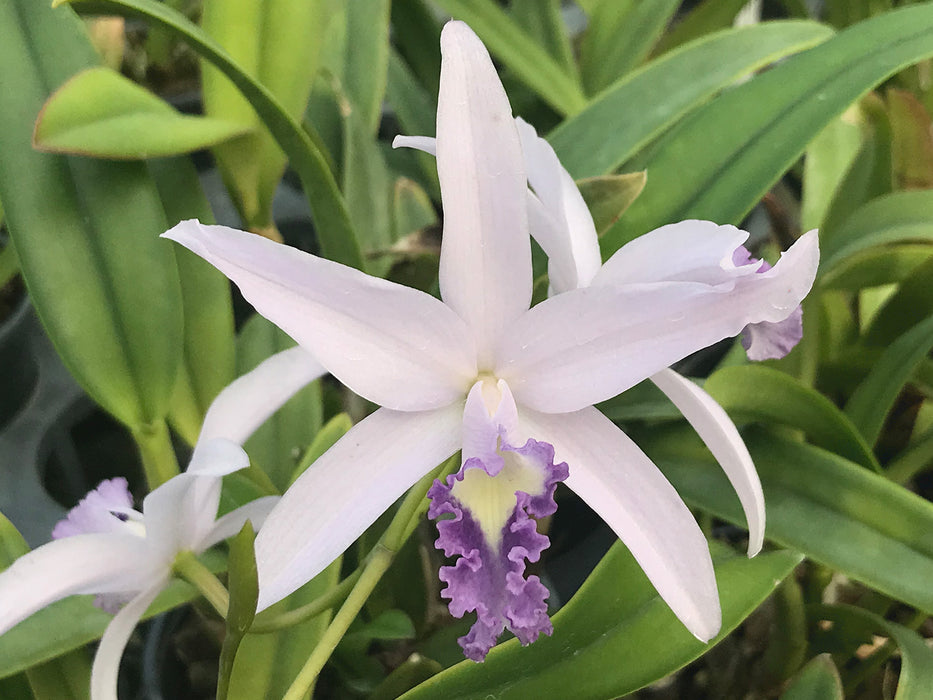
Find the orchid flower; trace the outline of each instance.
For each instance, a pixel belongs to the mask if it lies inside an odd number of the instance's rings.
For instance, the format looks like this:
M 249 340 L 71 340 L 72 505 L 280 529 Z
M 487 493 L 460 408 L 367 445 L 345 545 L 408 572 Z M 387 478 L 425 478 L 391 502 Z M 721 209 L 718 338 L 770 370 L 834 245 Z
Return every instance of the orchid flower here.
M 242 448 L 225 438 L 199 440 L 187 470 L 146 495 L 141 512 L 136 511 L 125 478 L 107 479 L 91 492 L 53 529 L 53 540 L 16 560 L 0 577 L 0 634 L 6 631 L 44 606 L 73 594 L 97 593 L 96 605 L 116 614 L 103 634 L 92 668 L 91 697 L 95 700 L 116 699 L 119 662 L 132 631 L 150 604 L 171 580 L 174 561 L 179 553 L 187 551 L 198 554 L 236 533 L 248 519 L 258 528 L 277 498 L 260 498 L 216 519 L 221 489 L 221 477 L 248 466 L 249 460 Z
M 735 265 L 731 258 L 746 234 L 728 228 L 693 242 L 688 249 L 663 249 L 635 240 L 594 272 L 591 285 L 569 289 L 531 308 L 532 280 L 525 158 L 506 95 L 484 46 L 464 23 L 450 21 L 441 33 L 442 65 L 436 145 L 444 218 L 439 277 L 441 299 L 237 230 L 187 221 L 164 233 L 226 273 L 258 311 L 294 338 L 307 354 L 356 393 L 382 406 L 355 426 L 295 482 L 269 516 L 256 541 L 261 610 L 290 594 L 317 574 L 420 477 L 461 449 L 462 470 L 431 488 L 431 515 L 453 514 L 439 523 L 441 547 L 461 559 L 440 571 L 454 615 L 476 610 L 478 621 L 461 643 L 467 656 L 480 661 L 506 626 L 525 644 L 551 629 L 546 612 L 546 589 L 535 576 L 524 577 L 525 560 L 535 562 L 548 539 L 536 532 L 533 518 L 553 511 L 553 487 L 562 480 L 595 510 L 624 541 L 662 597 L 691 632 L 704 642 L 717 634 L 722 618 L 707 542 L 688 508 L 649 458 L 592 404 L 615 396 L 694 351 L 740 332 L 749 323 L 780 321 L 790 314 L 811 287 L 817 266 L 816 240 L 805 236 L 768 273 L 756 274 L 758 265 Z M 276 383 L 278 393 L 299 388 L 304 378 L 285 362 Z M 638 273 L 624 285 L 612 271 L 619 267 Z

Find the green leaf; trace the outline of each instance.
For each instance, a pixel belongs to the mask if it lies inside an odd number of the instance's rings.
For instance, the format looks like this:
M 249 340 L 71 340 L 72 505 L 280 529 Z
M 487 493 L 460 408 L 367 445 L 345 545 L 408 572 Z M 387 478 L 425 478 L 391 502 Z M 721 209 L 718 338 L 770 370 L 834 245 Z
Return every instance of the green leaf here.
M 323 255 L 333 260 L 361 269 L 363 262 L 357 241 L 345 205 L 326 159 L 308 133 L 289 113 L 286 107 L 266 88 L 241 68 L 220 45 L 182 15 L 156 0 L 73 0 L 72 4 L 82 10 L 142 17 L 184 39 L 191 47 L 225 74 L 249 102 L 287 156 L 292 167 L 298 173 L 313 213 L 316 230 Z M 58 5 L 67 0 L 56 0 Z
M 263 469 L 281 493 L 290 485 L 290 478 L 301 456 L 311 442 L 321 426 L 323 412 L 320 382 L 315 381 L 299 391 L 262 425 L 253 434 L 246 442 L 244 447 L 254 463 Z M 255 314 L 242 328 L 237 344 L 237 368 L 239 376 L 244 374 L 275 353 L 294 347 L 295 343 L 285 333 L 261 316 Z
M 595 95 L 639 65 L 648 54 L 681 3 L 677 0 L 656 0 L 652 2 L 640 2 L 636 0 L 605 0 L 598 3 L 589 14 L 588 24 L 580 45 L 580 68 L 584 85 L 588 94 Z
M 415 635 L 415 628 L 410 617 L 401 610 L 391 609 L 384 611 L 373 620 L 353 630 L 344 637 L 354 643 L 361 641 L 369 642 L 376 640 L 390 640 L 413 639 Z
M 441 58 L 440 45 L 441 25 L 432 8 L 428 6 L 425 0 L 394 0 L 391 4 L 392 43 L 405 63 L 409 66 L 415 80 L 423 90 L 432 95 L 438 94 Z M 395 51 L 390 46 L 390 53 Z
M 880 286 L 899 282 L 910 275 L 933 255 L 933 241 L 926 244 L 897 244 L 870 247 L 852 254 L 841 260 L 819 278 L 819 285 L 825 290 L 841 290 L 856 291 L 866 287 Z
M 646 172 L 639 172 L 586 178 L 577 182 L 577 186 L 591 213 L 598 235 L 605 233 L 640 194 L 646 184 Z
M 437 107 L 435 93 L 430 93 L 417 82 L 411 70 L 401 57 L 393 51 L 389 58 L 386 97 L 395 111 L 403 132 L 410 135 L 422 135 L 433 136 L 435 132 L 435 118 Z M 410 149 L 398 149 L 402 151 L 410 151 L 410 155 L 415 158 L 423 175 L 422 180 L 438 201 L 440 198 L 440 190 L 436 167 L 436 159 L 428 154 Z
M 562 0 L 512 0 L 510 10 L 513 17 L 551 56 L 555 57 L 569 75 L 575 75 L 577 70 L 573 50 L 561 10 Z
M 548 136 L 564 167 L 577 179 L 609 173 L 628 160 L 643 146 L 715 94 L 741 77 L 792 53 L 808 48 L 826 39 L 832 31 L 814 21 L 767 22 L 757 26 L 726 30 L 702 38 L 656 59 L 607 88 L 579 113 L 564 122 Z M 653 183 L 655 171 L 648 175 Z
M 779 700 L 844 700 L 843 688 L 839 674 L 829 654 L 823 654 L 810 661 L 791 682 L 781 696 Z
M 898 395 L 918 365 L 927 355 L 933 345 L 933 315 L 929 317 L 899 337 L 885 350 L 874 364 L 868 375 L 856 388 L 845 407 L 845 411 L 870 444 L 874 444 L 880 435 L 885 418 L 893 406 Z
M 875 316 L 870 326 L 863 336 L 863 342 L 868 345 L 885 346 L 893 340 L 927 317 L 933 314 L 933 260 L 921 258 L 922 262 L 899 284 L 896 292 L 889 297 Z
M 0 680 L 7 677 L 56 658 L 100 638 L 113 616 L 94 606 L 92 596 L 73 596 L 56 602 L 37 612 L 7 632 L 0 636 Z M 176 579 L 158 596 L 142 618 L 147 619 L 195 599 L 200 595 L 193 587 Z M 201 557 L 213 572 L 221 571 L 226 564 L 219 555 L 209 553 Z
M 709 647 L 695 639 L 683 626 L 657 594 L 626 548 L 617 542 L 569 603 L 553 616 L 554 633 L 523 649 L 516 638 L 495 646 L 481 666 L 466 660 L 430 678 L 403 696 L 404 700 L 424 700 L 443 697 L 458 700 L 550 698 L 603 699 L 625 695 L 665 676 L 704 653 Z M 798 554 L 783 551 L 763 554 L 751 560 L 717 549 L 716 574 L 723 611 L 723 627 L 716 641 L 729 633 L 759 605 L 801 560 Z M 637 663 L 617 663 L 621 659 L 637 659 Z
M 886 97 L 891 126 L 892 171 L 895 190 L 926 189 L 933 187 L 933 135 L 930 130 L 931 118 L 925 107 L 915 96 L 908 92 L 892 88 L 888 90 Z
M 933 589 L 928 585 L 933 576 L 933 541 L 927 535 L 933 531 L 933 504 L 867 469 L 819 448 L 750 430 L 745 438 L 762 482 L 766 506 L 768 539 L 801 552 L 808 557 L 885 594 L 926 611 L 933 611 Z M 687 427 L 655 431 L 639 442 L 688 503 L 742 526 L 746 522 L 738 500 L 720 468 Z
M 42 151 L 120 159 L 140 159 L 181 154 L 205 148 L 247 132 L 251 127 L 221 119 L 182 115 L 167 103 L 113 70 L 105 67 L 94 67 L 78 73 L 52 94 L 39 115 L 33 138 L 36 146 Z
M 162 205 L 144 164 L 75 158 L 38 153 L 31 146 L 33 122 L 48 95 L 77 71 L 98 62 L 80 21 L 68 7 L 53 11 L 46 3 L 18 0 L 0 6 L 0 118 L 0 196 L 6 208 L 7 223 L 33 304 L 66 366 L 92 397 L 122 422 L 136 429 L 159 420 L 166 414 L 181 356 L 182 316 L 179 282 L 171 247 L 157 237 L 166 227 Z
M 294 482 L 311 464 L 328 450 L 333 444 L 347 433 L 354 424 L 347 413 L 340 413 L 329 420 L 317 433 L 292 474 L 288 485 Z
M 375 138 L 381 118 L 381 109 L 386 87 L 389 51 L 389 32 L 390 2 L 386 0 L 357 0 L 347 3 L 347 33 L 343 77 L 343 86 L 358 122 L 370 138 Z M 353 205 L 350 201 L 351 213 Z
M 670 31 L 666 32 L 655 47 L 654 52 L 660 54 L 693 40 L 731 26 L 736 15 L 748 3 L 743 0 L 704 0 L 697 5 L 684 17 L 677 22 Z
M 292 120 L 300 120 L 306 108 L 314 77 L 319 67 L 320 48 L 326 35 L 329 13 L 322 0 L 208 0 L 203 3 L 201 25 L 205 33 L 226 50 L 242 70 L 265 88 Z M 286 156 L 276 144 L 274 127 L 249 93 L 239 91 L 235 80 L 219 66 L 214 67 L 211 56 L 202 54 L 206 60 L 202 63 L 202 90 L 205 112 L 208 116 L 232 120 L 252 128 L 249 136 L 217 146 L 212 152 L 244 222 L 248 228 L 275 236 L 272 209 L 273 196 L 284 171 Z
M 703 387 L 733 418 L 740 421 L 753 420 L 767 425 L 782 424 L 804 431 L 816 445 L 836 453 L 852 461 L 879 472 L 880 466 L 870 447 L 847 415 L 817 391 L 805 386 L 789 375 L 775 369 L 761 365 L 743 365 L 723 368 L 712 374 Z
M 578 82 L 507 14 L 492 0 L 437 0 L 437 4 L 456 19 L 466 22 L 482 40 L 492 55 L 501 60 L 519 79 L 559 113 L 566 115 L 580 111 L 586 105 L 586 99 Z
M 933 4 L 909 6 L 867 20 L 849 28 L 812 49 L 795 56 L 723 94 L 689 116 L 658 145 L 646 162 L 639 165 L 649 170 L 649 182 L 642 196 L 602 240 L 604 253 L 612 253 L 628 240 L 670 221 L 694 218 L 737 223 L 805 150 L 806 146 L 830 121 L 871 88 L 903 68 L 933 54 Z M 689 169 L 690 177 L 681 177 L 685 167 Z
M 801 209 L 801 226 L 804 231 L 821 226 L 833 200 L 833 196 L 858 153 L 862 144 L 862 129 L 848 112 L 830 122 L 814 139 L 808 146 L 804 162 L 803 191 Z
M 930 688 L 933 688 L 933 652 L 924 638 L 911 629 L 885 619 L 881 616 L 864 609 L 847 605 L 819 605 L 814 607 L 819 619 L 837 622 L 854 620 L 872 631 L 880 631 L 893 639 L 899 647 L 901 654 L 901 668 L 894 700 L 923 700 L 929 696 Z
M 235 378 L 234 323 L 230 284 L 225 276 L 204 260 L 181 246 L 173 246 L 180 281 L 184 319 L 183 359 L 172 400 L 171 418 L 174 428 L 192 445 L 196 442 L 206 411 L 217 394 Z M 171 225 L 185 219 L 196 218 L 205 223 L 214 223 L 213 214 L 201 188 L 195 169 L 189 158 L 151 160 L 148 165 L 163 204 L 167 221 Z
M 821 240 L 821 273 L 825 275 L 856 254 L 876 246 L 908 242 L 933 242 L 933 190 L 900 192 L 876 198 L 853 212 L 838 229 L 833 230 L 832 235 Z

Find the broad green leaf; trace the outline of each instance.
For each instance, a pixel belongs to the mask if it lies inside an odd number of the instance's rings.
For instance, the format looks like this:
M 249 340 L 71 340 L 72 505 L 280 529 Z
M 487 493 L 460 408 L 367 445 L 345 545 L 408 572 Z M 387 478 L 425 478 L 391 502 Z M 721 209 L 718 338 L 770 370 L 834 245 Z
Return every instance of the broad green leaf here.
M 109 68 L 95 67 L 78 73 L 52 94 L 39 116 L 33 137 L 35 145 L 42 151 L 120 159 L 143 159 L 181 154 L 205 148 L 245 133 L 250 127 L 222 119 L 183 115 L 155 95 Z
M 587 27 L 580 44 L 580 68 L 584 86 L 588 94 L 595 95 L 638 66 L 650 51 L 681 3 L 677 0 L 656 0 L 652 2 L 641 2 L 637 0 L 610 0 L 598 3 L 589 14 Z
M 933 242 L 933 191 L 921 191 L 899 192 L 877 198 L 858 209 L 827 239 L 822 240 L 821 272 L 828 273 L 841 263 L 857 253 L 878 245 L 911 242 Z
M 660 54 L 693 40 L 731 26 L 736 15 L 748 3 L 744 0 L 703 0 L 673 26 L 669 31 L 665 33 L 655 47 L 654 53 Z
M 141 17 L 184 39 L 192 48 L 226 75 L 248 101 L 287 156 L 292 167 L 298 173 L 313 213 L 317 235 L 324 257 L 361 269 L 363 264 L 356 237 L 337 184 L 320 149 L 298 121 L 291 116 L 287 108 L 273 93 L 240 67 L 220 45 L 182 15 L 156 0 L 74 0 L 70 3 L 80 10 L 94 11 Z M 68 0 L 56 0 L 57 5 L 64 4 Z
M 403 695 L 404 700 L 424 700 L 442 697 L 457 700 L 549 698 L 604 699 L 624 695 L 668 675 L 706 651 L 709 647 L 695 639 L 683 626 L 656 593 L 626 548 L 617 542 L 570 601 L 553 617 L 554 633 L 523 649 L 515 638 L 494 647 L 481 666 L 467 660 L 440 673 Z M 715 643 L 747 617 L 795 567 L 801 557 L 788 551 L 768 552 L 751 560 L 717 549 L 714 560 L 723 612 L 723 627 Z M 619 663 L 620 659 L 638 660 L 631 663 Z
M 227 52 L 243 71 L 265 87 L 293 120 L 300 120 L 306 107 L 314 76 L 319 66 L 319 52 L 325 35 L 328 15 L 324 0 L 205 0 L 200 24 L 205 33 Z M 202 64 L 202 91 L 206 116 L 234 120 L 250 128 L 251 133 L 245 137 L 213 148 L 215 159 L 246 226 L 252 230 L 274 235 L 275 228 L 272 216 L 272 204 L 274 193 L 284 171 L 286 157 L 269 131 L 272 127 L 248 94 L 240 92 L 231 77 L 205 55 Z
M 933 590 L 929 585 L 933 572 L 933 541 L 927 534 L 933 530 L 933 504 L 869 470 L 819 448 L 750 430 L 745 438 L 762 482 L 766 506 L 768 539 L 801 552 L 808 557 L 885 594 L 926 611 L 933 611 Z M 720 468 L 687 427 L 655 431 L 639 442 L 688 503 L 740 525 L 746 523 L 739 502 Z
M 933 684 L 933 650 L 928 646 L 928 642 L 915 631 L 904 626 L 887 620 L 879 615 L 864 609 L 847 605 L 819 605 L 815 611 L 821 619 L 839 622 L 853 619 L 859 622 L 873 632 L 880 632 L 892 638 L 899 648 L 901 657 L 901 667 L 894 700 L 923 700 L 928 697 Z
M 874 444 L 880 435 L 886 417 L 901 390 L 917 366 L 927 355 L 933 347 L 933 314 L 892 342 L 873 365 L 871 370 L 854 391 L 845 407 L 845 411 L 870 444 Z
M 640 172 L 592 177 L 578 181 L 577 186 L 591 213 L 598 235 L 602 234 L 612 226 L 643 190 L 646 180 L 646 172 Z
M 892 134 L 892 174 L 896 190 L 917 189 L 928 189 L 933 187 L 933 133 L 931 133 L 931 118 L 923 104 L 909 92 L 891 88 L 886 94 Z
M 409 67 L 416 81 L 423 90 L 432 95 L 438 95 L 441 58 L 440 43 L 441 23 L 425 0 L 394 0 L 391 4 L 392 47 L 389 52 L 397 50 L 398 54 Z
M 229 281 L 225 276 L 201 258 L 180 246 L 173 246 L 181 287 L 184 322 L 183 359 L 172 400 L 171 417 L 173 426 L 189 444 L 195 444 L 206 411 L 215 397 L 235 376 L 234 323 Z M 214 218 L 200 185 L 194 166 L 188 158 L 155 159 L 147 164 L 160 194 L 169 226 L 185 219 L 196 218 L 205 223 L 213 223 Z
M 843 688 L 838 671 L 829 654 L 823 654 L 810 661 L 791 682 L 781 696 L 779 700 L 844 700 Z
M 343 85 L 352 109 L 365 134 L 371 138 L 375 138 L 381 119 L 381 109 L 386 87 L 389 50 L 389 32 L 390 2 L 386 0 L 352 0 L 347 5 L 347 40 L 345 44 L 345 54 L 343 76 Z M 352 214 L 354 203 L 348 202 Z
M 933 255 L 933 241 L 927 244 L 896 244 L 871 247 L 853 254 L 838 262 L 819 279 L 820 286 L 825 290 L 845 290 L 854 291 L 867 287 L 886 285 L 899 282 L 910 275 Z
M 719 97 L 690 115 L 660 143 L 646 163 L 639 163 L 649 171 L 649 181 L 642 196 L 602 240 L 604 253 L 612 253 L 627 241 L 664 223 L 691 218 L 737 223 L 805 150 L 807 144 L 834 118 L 867 91 L 901 69 L 933 54 L 933 5 L 925 4 L 906 7 L 872 18 L 851 27 L 810 50 L 790 58 Z M 691 177 L 681 176 L 687 168 Z
M 437 0 L 437 4 L 456 19 L 464 21 L 477 33 L 493 56 L 497 58 L 523 82 L 559 113 L 566 115 L 580 111 L 586 105 L 586 99 L 578 82 L 504 11 L 492 0 Z
M 0 125 L 0 194 L 6 210 L 6 220 L 34 306 L 65 364 L 90 395 L 123 423 L 135 428 L 159 421 L 166 414 L 181 356 L 182 315 L 179 283 L 171 247 L 157 237 L 167 227 L 157 191 L 143 164 L 95 160 L 37 153 L 31 146 L 33 123 L 48 95 L 78 71 L 98 62 L 80 21 L 68 7 L 53 11 L 46 3 L 18 0 L 0 6 Z
M 822 25 L 806 21 L 768 22 L 752 27 L 725 30 L 694 41 L 656 59 L 618 81 L 594 98 L 584 110 L 565 121 L 547 137 L 565 167 L 576 179 L 610 173 L 632 157 L 638 150 L 688 113 L 704 103 L 713 95 L 742 77 L 789 54 L 808 48 L 830 37 L 832 32 Z M 648 172 L 649 181 L 653 182 L 655 172 Z
M 554 56 L 568 74 L 575 75 L 577 70 L 573 50 L 561 10 L 562 0 L 512 0 L 510 7 L 512 15 L 538 43 L 546 49 L 549 55 Z
M 870 326 L 863 336 L 863 342 L 868 345 L 885 346 L 893 340 L 927 317 L 933 315 L 933 260 L 926 258 L 899 285 L 895 293 L 889 297 L 875 316 Z
M 253 433 L 244 446 L 252 461 L 263 469 L 280 492 L 284 491 L 290 483 L 290 478 L 299 460 L 321 426 L 322 418 L 321 392 L 320 381 L 315 381 L 299 391 L 269 419 Z M 244 374 L 272 355 L 294 346 L 294 342 L 283 332 L 258 314 L 245 323 L 237 342 L 237 374 Z
M 788 374 L 763 365 L 745 365 L 724 368 L 714 372 L 707 380 L 703 388 L 738 421 L 753 420 L 768 425 L 782 424 L 804 431 L 814 444 L 876 471 L 880 471 L 880 466 L 871 449 L 848 416 L 820 393 L 800 383 Z
M 857 122 L 858 116 L 853 109 L 832 121 L 817 135 L 807 148 L 804 164 L 802 201 L 801 208 L 801 227 L 805 231 L 821 226 L 833 200 L 833 196 L 858 153 L 862 144 L 862 130 Z

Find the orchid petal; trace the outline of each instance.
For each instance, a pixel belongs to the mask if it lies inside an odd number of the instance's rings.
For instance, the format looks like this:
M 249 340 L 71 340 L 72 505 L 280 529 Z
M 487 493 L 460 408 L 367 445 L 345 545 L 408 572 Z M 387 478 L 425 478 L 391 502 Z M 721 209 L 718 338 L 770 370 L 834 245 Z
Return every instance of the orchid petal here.
M 121 658 L 131 634 L 147 609 L 167 583 L 166 579 L 147 589 L 135 597 L 117 613 L 104 632 L 97 650 L 91 672 L 91 700 L 117 700 L 118 676 Z
M 143 539 L 130 533 L 94 533 L 71 536 L 49 542 L 15 560 L 12 565 L 0 574 L 0 634 L 49 604 L 73 594 L 123 592 L 137 590 L 147 586 L 153 574 L 153 567 Z
M 436 157 L 436 141 L 435 137 L 397 135 L 392 142 L 392 148 L 411 148 L 422 151 L 428 154 Z
M 488 53 L 479 38 L 463 22 L 449 22 L 443 29 L 441 39 L 442 63 L 437 118 L 437 163 L 444 213 L 444 224 L 439 276 L 442 299 L 466 321 L 474 333 L 480 369 L 488 369 L 492 362 L 493 345 L 501 330 L 530 306 L 532 290 L 531 256 L 526 209 L 526 183 L 522 154 L 508 99 Z
M 143 503 L 147 539 L 156 558 L 171 560 L 179 550 L 197 550 L 213 527 L 219 503 L 221 487 L 221 477 L 249 466 L 249 458 L 240 446 L 224 438 L 212 438 L 205 440 L 200 440 L 196 446 L 187 471 L 171 479 L 147 495 Z
M 634 442 L 594 407 L 571 413 L 552 416 L 522 409 L 520 416 L 521 427 L 529 434 L 554 444 L 555 460 L 567 461 L 570 473 L 566 482 L 616 533 L 628 548 L 660 595 L 690 632 L 703 642 L 718 634 L 721 623 L 721 613 L 714 572 L 706 540 L 689 510 L 664 476 Z
M 593 279 L 593 285 L 614 285 L 668 281 L 692 281 L 713 285 L 729 281 L 740 274 L 753 274 L 760 266 L 760 262 L 738 265 L 734 261 L 734 253 L 748 237 L 748 233 L 730 225 L 720 225 L 710 221 L 686 220 L 658 228 L 631 241 L 618 250 L 602 267 Z
M 254 531 L 259 531 L 269 514 L 281 498 L 277 496 L 268 496 L 256 499 L 218 518 L 199 549 L 206 549 L 236 534 L 240 531 L 247 520 L 251 521 Z
M 682 281 L 612 286 L 596 285 L 567 292 L 541 302 L 510 326 L 498 347 L 495 375 L 507 381 L 518 403 L 543 412 L 560 413 L 576 410 L 615 396 L 693 352 L 739 332 L 749 323 L 781 320 L 791 314 L 812 286 L 818 262 L 816 233 L 804 235 L 769 272 L 746 275 L 740 272 L 731 282 L 714 285 Z
M 521 142 L 529 185 L 533 188 L 537 197 L 529 197 L 529 220 L 532 234 L 548 255 L 550 276 L 554 291 L 558 293 L 589 284 L 600 268 L 602 263 L 595 226 L 589 210 L 572 177 L 563 167 L 550 144 L 538 136 L 534 128 L 519 117 L 515 119 Z M 562 232 L 559 242 L 553 239 L 554 229 Z M 552 226 L 542 225 L 544 216 L 552 220 Z M 567 284 L 557 284 L 555 280 L 567 280 Z
M 236 379 L 219 393 L 208 409 L 199 438 L 199 442 L 216 437 L 223 437 L 241 445 L 251 436 L 253 432 L 303 387 L 326 373 L 325 369 L 300 346 L 273 355 L 258 365 L 252 370 Z
M 266 520 L 255 541 L 260 586 L 259 611 L 288 595 L 319 573 L 350 544 L 414 482 L 456 452 L 460 447 L 463 403 L 428 412 L 403 412 L 379 409 L 355 426 L 301 475 L 288 490 Z
M 476 374 L 474 346 L 468 326 L 441 302 L 427 294 L 273 242 L 263 237 L 221 226 L 205 226 L 194 220 L 180 223 L 162 236 L 179 242 L 218 268 L 238 285 L 244 296 L 257 310 L 291 336 L 346 386 L 375 403 L 400 410 L 425 410 L 449 404 L 462 397 Z
M 651 377 L 652 382 L 669 398 L 692 426 L 722 467 L 739 498 L 746 516 L 749 530 L 748 557 L 755 556 L 762 549 L 765 529 L 765 505 L 761 484 L 752 459 L 737 429 L 723 408 L 708 394 L 695 384 L 672 370 L 666 369 Z

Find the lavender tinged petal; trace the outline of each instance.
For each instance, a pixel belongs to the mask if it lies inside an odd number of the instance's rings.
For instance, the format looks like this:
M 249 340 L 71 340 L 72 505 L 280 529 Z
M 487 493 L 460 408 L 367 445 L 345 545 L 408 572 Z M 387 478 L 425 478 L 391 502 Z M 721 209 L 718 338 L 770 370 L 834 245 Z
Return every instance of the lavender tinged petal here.
M 454 518 L 438 521 L 439 537 L 435 545 L 447 555 L 460 557 L 454 565 L 442 567 L 438 577 L 447 584 L 441 595 L 450 600 L 449 610 L 456 618 L 475 610 L 478 618 L 468 634 L 459 640 L 466 657 L 481 662 L 506 627 L 524 644 L 532 643 L 541 633 L 550 634 L 553 629 L 547 614 L 547 590 L 536 576 L 525 577 L 525 561 L 536 562 L 549 544 L 548 538 L 536 531 L 535 517 L 550 515 L 557 509 L 553 497 L 556 484 L 568 477 L 567 463 L 553 464 L 553 446 L 530 439 L 522 448 L 501 447 L 501 457 L 505 464 L 493 478 L 482 461 L 475 458 L 468 460 L 459 473 L 449 476 L 446 484 L 436 480 L 428 494 L 432 501 L 428 512 L 431 518 L 450 513 Z M 535 481 L 539 483 L 533 494 L 522 490 L 512 490 L 513 506 L 502 523 L 495 505 L 494 490 L 513 489 L 517 483 L 526 486 Z M 520 473 L 524 470 L 537 472 L 535 476 Z
M 798 305 L 788 317 L 781 321 L 748 324 L 741 333 L 741 342 L 749 360 L 760 361 L 771 359 L 779 359 L 785 356 L 799 343 L 803 336 L 802 307 Z M 757 261 L 743 245 L 734 250 L 733 261 L 737 266 L 751 263 Z M 773 268 L 767 261 L 761 260 L 757 273 L 763 273 Z
M 57 539 L 82 534 L 115 532 L 123 530 L 126 517 L 122 514 L 133 507 L 133 499 L 128 488 L 128 481 L 121 477 L 103 481 L 80 501 L 78 505 L 71 509 L 65 518 L 57 523 L 52 532 L 52 538 Z

